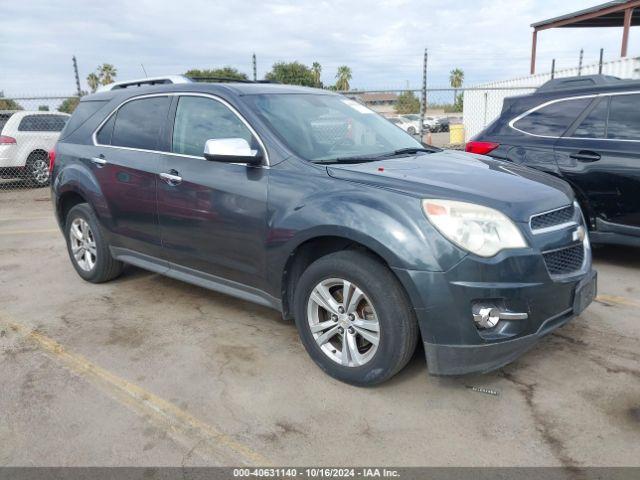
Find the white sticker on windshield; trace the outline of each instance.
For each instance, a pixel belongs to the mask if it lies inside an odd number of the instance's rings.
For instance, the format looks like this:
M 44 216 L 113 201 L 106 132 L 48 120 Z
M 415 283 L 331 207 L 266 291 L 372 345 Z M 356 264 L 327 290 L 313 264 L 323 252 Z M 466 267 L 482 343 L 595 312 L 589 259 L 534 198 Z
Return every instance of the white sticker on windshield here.
M 374 113 L 373 111 L 353 100 L 347 99 L 343 99 L 342 102 L 351 107 L 357 111 L 364 114 L 370 114 Z

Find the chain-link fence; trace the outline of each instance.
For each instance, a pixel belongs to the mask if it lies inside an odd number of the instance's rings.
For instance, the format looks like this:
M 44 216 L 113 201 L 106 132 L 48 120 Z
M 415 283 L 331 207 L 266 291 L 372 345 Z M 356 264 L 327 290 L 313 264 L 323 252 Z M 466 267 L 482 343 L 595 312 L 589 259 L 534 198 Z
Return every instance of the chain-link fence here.
M 78 98 L 74 96 L 17 96 L 9 98 L 0 95 L 0 190 L 23 188 L 41 188 L 49 185 L 49 153 L 53 148 L 72 111 L 78 103 Z

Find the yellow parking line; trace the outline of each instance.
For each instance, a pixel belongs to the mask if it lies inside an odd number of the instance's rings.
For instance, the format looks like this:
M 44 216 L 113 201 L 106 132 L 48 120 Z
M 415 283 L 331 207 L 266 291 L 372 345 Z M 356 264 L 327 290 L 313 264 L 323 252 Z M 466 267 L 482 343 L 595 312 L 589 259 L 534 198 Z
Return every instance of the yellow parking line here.
M 602 294 L 597 296 L 596 300 L 604 303 L 624 305 L 634 307 L 640 307 L 640 301 L 635 300 L 620 296 Z
M 9 328 L 34 343 L 54 359 L 84 379 L 100 387 L 121 403 L 131 408 L 147 420 L 152 421 L 158 426 L 169 433 L 176 440 L 190 447 L 198 445 L 198 451 L 206 451 L 226 464 L 242 463 L 252 465 L 269 465 L 268 461 L 260 454 L 243 444 L 222 433 L 213 427 L 199 420 L 185 411 L 136 385 L 94 364 L 80 355 L 72 353 L 55 341 L 18 323 L 8 322 Z
M 50 233 L 59 232 L 59 229 L 32 229 L 30 230 L 12 230 L 4 231 L 0 230 L 0 236 L 18 235 L 33 234 L 37 234 Z

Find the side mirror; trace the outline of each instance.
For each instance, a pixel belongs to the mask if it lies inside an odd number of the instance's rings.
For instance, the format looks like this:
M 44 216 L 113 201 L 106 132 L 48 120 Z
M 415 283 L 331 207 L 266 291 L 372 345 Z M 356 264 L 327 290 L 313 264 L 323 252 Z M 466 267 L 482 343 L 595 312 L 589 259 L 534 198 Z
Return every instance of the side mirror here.
M 204 148 L 204 156 L 206 160 L 229 163 L 245 163 L 251 165 L 261 165 L 263 157 L 260 151 L 251 149 L 249 144 L 244 138 L 225 138 L 223 139 L 210 139 L 206 141 Z

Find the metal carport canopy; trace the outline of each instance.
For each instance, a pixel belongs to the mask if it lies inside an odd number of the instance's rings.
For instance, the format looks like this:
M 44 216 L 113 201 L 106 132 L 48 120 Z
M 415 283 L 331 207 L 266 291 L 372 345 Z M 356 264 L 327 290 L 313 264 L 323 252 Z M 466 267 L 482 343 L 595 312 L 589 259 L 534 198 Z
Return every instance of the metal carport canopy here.
M 624 26 L 621 51 L 622 58 L 627 55 L 629 27 L 640 25 L 640 9 L 634 12 L 634 8 L 640 7 L 640 0 L 614 0 L 567 14 L 531 24 L 533 31 L 532 53 L 531 60 L 531 74 L 535 73 L 535 63 L 537 36 L 538 31 L 554 28 L 591 28 Z

